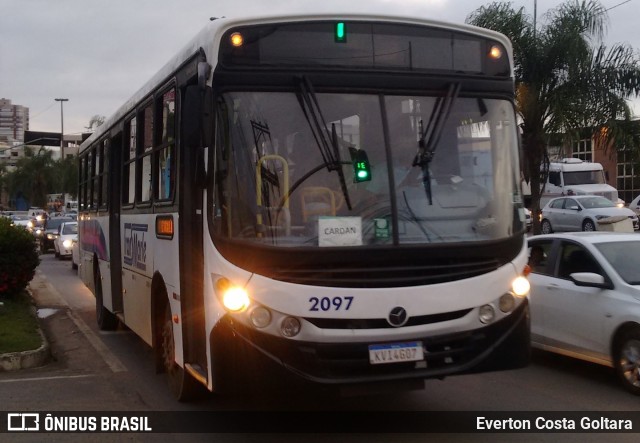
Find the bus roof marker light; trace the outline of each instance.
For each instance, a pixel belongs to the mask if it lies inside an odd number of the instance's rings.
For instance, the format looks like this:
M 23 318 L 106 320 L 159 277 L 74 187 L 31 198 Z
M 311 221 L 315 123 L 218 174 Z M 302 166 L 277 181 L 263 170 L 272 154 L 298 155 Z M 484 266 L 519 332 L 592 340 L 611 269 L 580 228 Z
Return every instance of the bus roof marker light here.
M 489 57 L 495 60 L 497 60 L 501 58 L 503 53 L 503 51 L 501 47 L 497 45 L 492 45 L 490 48 L 489 53 Z
M 233 47 L 239 47 L 243 45 L 244 41 L 242 34 L 238 32 L 235 32 L 230 35 L 230 42 Z
M 335 24 L 335 30 L 334 35 L 336 44 L 337 43 L 346 43 L 347 40 L 346 35 L 346 26 L 344 22 L 338 22 L 336 23 Z

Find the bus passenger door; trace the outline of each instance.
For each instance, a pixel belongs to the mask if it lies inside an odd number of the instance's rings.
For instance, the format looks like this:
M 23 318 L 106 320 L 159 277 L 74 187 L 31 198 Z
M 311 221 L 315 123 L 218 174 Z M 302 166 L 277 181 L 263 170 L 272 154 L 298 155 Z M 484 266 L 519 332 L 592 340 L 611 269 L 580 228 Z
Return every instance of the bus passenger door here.
M 122 169 L 121 165 L 123 144 L 123 133 L 119 131 L 111 140 L 111 156 L 109 176 L 111 193 L 108 197 L 109 213 L 109 237 L 110 265 L 112 270 L 117 270 L 117 272 L 111 272 L 112 304 L 114 313 L 123 313 L 123 301 L 121 264 L 121 235 L 120 228 L 121 188 L 121 173 Z
M 180 292 L 184 359 L 185 367 L 191 374 L 202 380 L 207 378 L 206 328 L 205 324 L 203 282 L 204 275 L 203 234 L 203 182 L 204 142 L 202 138 L 203 115 L 205 92 L 201 87 L 194 85 L 183 88 L 180 143 L 179 217 Z

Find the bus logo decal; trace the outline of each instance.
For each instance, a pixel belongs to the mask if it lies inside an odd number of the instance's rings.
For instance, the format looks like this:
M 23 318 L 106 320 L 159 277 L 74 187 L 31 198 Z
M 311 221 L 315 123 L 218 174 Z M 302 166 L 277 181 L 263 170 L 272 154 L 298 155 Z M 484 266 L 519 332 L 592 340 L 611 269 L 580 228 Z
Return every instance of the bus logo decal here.
M 388 321 L 390 325 L 396 327 L 400 327 L 404 325 L 408 321 L 408 317 L 407 313 L 405 309 L 401 307 L 394 307 L 390 312 L 388 317 Z
M 132 266 L 140 270 L 146 271 L 146 243 L 145 234 L 148 230 L 148 225 L 144 224 L 140 224 L 126 223 L 124 226 L 124 255 L 123 260 L 125 264 Z

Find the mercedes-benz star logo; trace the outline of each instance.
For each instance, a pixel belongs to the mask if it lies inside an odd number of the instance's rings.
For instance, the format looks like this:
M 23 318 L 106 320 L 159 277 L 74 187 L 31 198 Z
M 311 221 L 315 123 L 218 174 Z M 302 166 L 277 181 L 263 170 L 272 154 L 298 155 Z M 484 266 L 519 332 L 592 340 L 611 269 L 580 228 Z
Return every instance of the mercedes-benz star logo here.
M 394 327 L 400 327 L 404 325 L 408 321 L 408 317 L 407 313 L 405 309 L 401 307 L 394 307 L 390 312 L 388 319 L 389 324 Z

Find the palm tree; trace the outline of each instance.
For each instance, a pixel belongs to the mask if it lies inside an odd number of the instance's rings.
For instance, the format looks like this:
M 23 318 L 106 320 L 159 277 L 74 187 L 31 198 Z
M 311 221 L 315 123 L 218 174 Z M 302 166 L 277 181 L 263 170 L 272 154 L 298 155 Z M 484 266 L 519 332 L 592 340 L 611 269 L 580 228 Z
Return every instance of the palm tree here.
M 56 171 L 54 167 L 54 162 L 52 158 L 52 151 L 41 148 L 36 154 L 30 149 L 25 147 L 25 157 L 18 160 L 15 170 L 8 174 L 7 182 L 9 194 L 13 196 L 21 195 L 30 202 L 32 206 L 46 207 L 47 201 L 47 194 L 51 192 L 55 183 Z
M 555 134 L 562 134 L 570 140 L 588 128 L 606 146 L 614 141 L 637 142 L 637 137 L 627 137 L 626 132 L 632 114 L 626 99 L 640 94 L 640 60 L 629 45 L 617 44 L 608 50 L 601 42 L 608 20 L 606 10 L 595 0 L 570 0 L 547 12 L 544 25 L 536 28 L 531 16 L 526 14 L 524 8 L 514 9 L 511 3 L 495 2 L 477 9 L 467 17 L 467 23 L 501 32 L 511 39 L 514 49 L 514 55 L 517 109 L 521 120 L 525 180 L 530 181 L 532 197 L 532 213 L 537 214 L 540 208 L 541 183 L 547 178 L 540 174 L 541 166 L 548 164 L 547 148 L 549 137 Z M 540 233 L 539 219 L 533 216 L 534 233 Z

